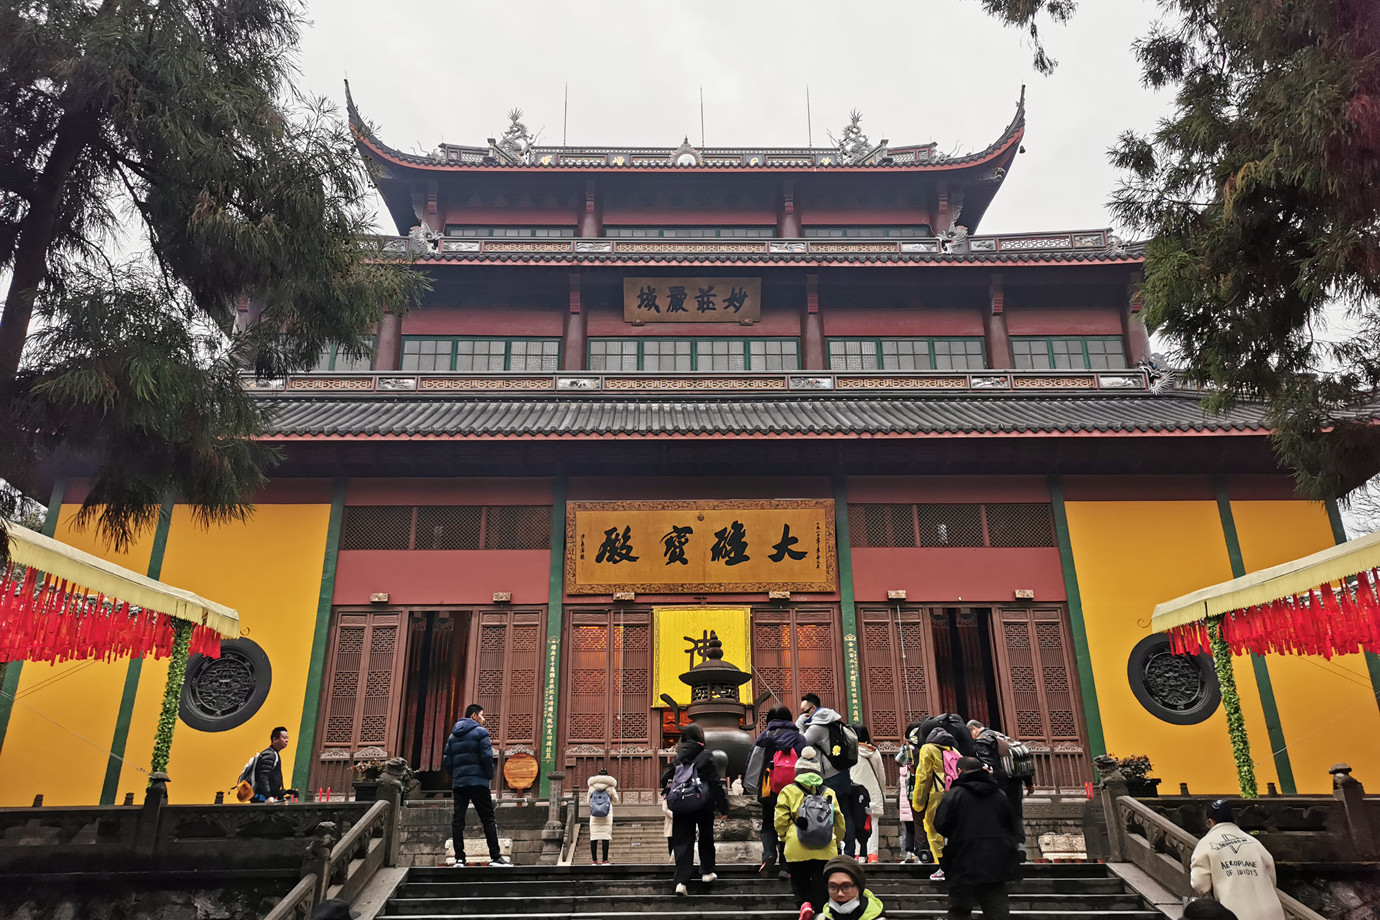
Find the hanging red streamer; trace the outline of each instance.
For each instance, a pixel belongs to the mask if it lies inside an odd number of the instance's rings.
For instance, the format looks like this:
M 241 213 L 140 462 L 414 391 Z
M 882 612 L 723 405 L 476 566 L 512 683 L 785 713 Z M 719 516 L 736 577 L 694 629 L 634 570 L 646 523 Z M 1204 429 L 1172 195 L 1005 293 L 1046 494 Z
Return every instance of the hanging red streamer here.
M 165 658 L 171 654 L 175 638 L 173 618 L 156 611 L 130 607 L 129 603 L 90 592 L 84 588 L 33 569 L 10 565 L 0 581 L 0 662 L 16 660 L 58 662 L 81 660 L 114 660 L 122 658 Z M 195 626 L 190 641 L 190 653 L 215 658 L 220 656 L 220 635 L 206 625 Z
M 1303 594 L 1229 612 L 1220 621 L 1221 635 L 1234 655 L 1289 654 L 1319 656 L 1329 659 L 1335 654 L 1380 653 L 1380 568 L 1362 572 L 1338 585 L 1325 583 Z M 1211 652 L 1206 623 L 1199 621 L 1170 629 L 1167 633 L 1173 654 L 1199 654 Z

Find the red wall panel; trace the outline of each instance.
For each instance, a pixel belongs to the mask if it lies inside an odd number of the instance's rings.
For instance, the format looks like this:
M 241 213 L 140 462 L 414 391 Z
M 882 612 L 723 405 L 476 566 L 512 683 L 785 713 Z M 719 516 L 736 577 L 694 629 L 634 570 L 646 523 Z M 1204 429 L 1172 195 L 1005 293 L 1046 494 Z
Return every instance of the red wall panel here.
M 886 602 L 888 589 L 904 589 L 908 592 L 907 603 L 1012 603 L 1016 589 L 1033 589 L 1036 602 L 1063 602 L 1066 598 L 1059 553 L 1055 548 L 866 548 L 852 548 L 855 599 L 859 602 Z
M 499 336 L 536 336 L 559 337 L 562 333 L 563 314 L 568 307 L 568 301 L 543 304 L 472 306 L 429 305 L 409 312 L 402 317 L 402 331 L 403 335 L 476 335 Z
M 513 604 L 545 604 L 548 600 L 550 553 L 546 550 L 438 551 L 389 551 L 354 550 L 339 552 L 333 600 L 336 605 L 368 605 L 372 593 L 388 593 L 392 605 L 455 604 L 491 604 L 494 592 L 511 592 Z
M 346 497 L 346 505 L 550 505 L 552 501 L 552 482 L 548 479 L 517 479 L 495 478 L 442 479 L 436 478 L 361 478 L 348 480 Z
M 968 477 L 960 476 L 858 476 L 847 479 L 848 499 L 851 504 L 902 503 L 1048 502 L 1050 498 L 1046 478 L 1041 476 Z
M 1122 335 L 1123 329 L 1119 310 L 1110 308 L 1104 309 L 1026 309 L 1007 309 L 1006 314 L 1009 334 L 1014 336 L 1031 335 Z
M 826 304 L 820 309 L 826 337 L 853 336 L 983 336 L 984 330 L 981 312 L 969 309 L 888 309 L 861 307 L 848 307 L 836 308 Z
M 1210 501 L 1216 499 L 1209 476 L 1182 475 L 1064 476 L 1062 481 L 1065 501 L 1150 501 L 1195 500 Z M 1127 521 L 1129 527 L 1135 522 Z

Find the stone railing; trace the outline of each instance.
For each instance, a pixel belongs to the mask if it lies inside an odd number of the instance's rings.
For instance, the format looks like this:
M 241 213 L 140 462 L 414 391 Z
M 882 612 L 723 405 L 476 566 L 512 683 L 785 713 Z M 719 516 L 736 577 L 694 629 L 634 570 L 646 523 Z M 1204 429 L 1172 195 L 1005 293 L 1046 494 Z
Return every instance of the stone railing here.
M 387 796 L 380 786 L 381 799 L 373 803 L 363 817 L 341 836 L 332 823 L 320 825 L 307 850 L 307 859 L 302 868 L 302 877 L 294 888 L 265 916 L 265 920 L 296 920 L 307 917 L 315 904 L 326 898 L 338 898 L 353 903 L 380 867 L 396 863 L 398 842 L 397 821 L 400 805 L 395 796 Z
M 652 373 L 578 371 L 550 374 L 513 373 L 407 372 L 308 373 L 261 380 L 245 374 L 242 378 L 244 388 L 256 392 L 306 394 L 372 393 L 398 395 L 473 393 L 520 395 L 544 392 L 562 394 L 614 393 L 699 394 L 746 392 L 871 394 L 881 392 L 1008 393 L 1092 391 L 1147 391 L 1150 385 L 1145 371 L 1138 368 L 1110 370 L 1018 371 L 1009 370 L 858 372 L 839 371 Z
M 556 256 L 623 256 L 639 259 L 657 255 L 719 255 L 767 256 L 812 261 L 846 261 L 855 256 L 933 257 L 943 255 L 973 255 L 984 256 L 1015 253 L 1070 252 L 1114 258 L 1140 258 L 1128 254 L 1124 243 L 1105 229 L 968 237 L 874 238 L 778 238 L 756 239 L 728 238 L 562 238 L 554 239 L 443 237 L 428 239 L 382 236 L 360 238 L 360 247 L 377 251 L 380 255 L 399 258 L 491 255 L 509 258 Z
M 1333 796 L 1269 796 L 1250 800 L 1227 796 L 1238 826 L 1255 836 L 1270 852 L 1281 869 L 1302 870 L 1324 865 L 1332 867 L 1365 866 L 1373 863 L 1380 845 L 1373 820 L 1380 802 L 1366 799 L 1362 785 L 1350 776 L 1350 766 L 1333 767 L 1334 792 Z M 1128 796 L 1126 782 L 1118 771 L 1105 775 L 1084 827 L 1090 855 L 1133 864 L 1177 897 L 1191 896 L 1190 874 L 1192 854 L 1200 839 L 1192 831 L 1206 832 L 1206 809 L 1216 796 L 1181 796 L 1138 799 Z M 1281 890 L 1279 894 L 1287 916 L 1296 920 L 1322 920 L 1322 915 Z

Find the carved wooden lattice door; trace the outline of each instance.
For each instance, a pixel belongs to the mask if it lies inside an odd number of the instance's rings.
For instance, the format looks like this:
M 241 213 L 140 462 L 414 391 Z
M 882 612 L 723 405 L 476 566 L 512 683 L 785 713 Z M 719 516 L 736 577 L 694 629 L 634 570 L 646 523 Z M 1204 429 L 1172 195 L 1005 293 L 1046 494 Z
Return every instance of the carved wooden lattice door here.
M 770 692 L 772 696 L 759 713 L 759 725 L 767 708 L 783 704 L 796 713 L 802 694 L 812 692 L 819 696 L 822 706 L 845 714 L 837 607 L 762 607 L 753 609 L 752 641 L 753 645 L 754 693 Z
M 379 759 L 393 754 L 398 724 L 397 709 L 403 670 L 405 613 L 400 611 L 339 611 L 327 669 L 328 681 L 323 702 L 324 724 L 319 757 L 310 780 L 313 787 L 349 790 L 354 759 Z
M 927 611 L 922 607 L 860 607 L 862 686 L 864 697 L 864 720 L 876 745 L 886 753 L 893 753 L 899 745 L 906 725 L 940 711 L 934 684 L 934 659 Z M 896 782 L 894 758 L 884 757 L 890 782 Z
M 572 788 L 582 789 L 587 776 L 604 767 L 618 779 L 625 801 L 649 801 L 660 777 L 651 734 L 652 623 L 650 610 L 577 611 L 569 615 L 565 643 L 565 679 L 562 728 L 564 759 Z
M 508 756 L 518 753 L 536 754 L 540 687 L 543 612 L 540 608 L 476 611 L 479 627 L 471 630 L 470 675 L 465 697 L 457 716 L 473 701 L 484 707 L 486 722 L 499 762 L 493 788 L 503 790 L 502 765 Z
M 996 647 L 1004 688 L 1003 697 L 1006 731 L 1030 745 L 1037 755 L 1036 785 L 1047 788 L 1076 789 L 1092 777 L 1085 746 L 1075 660 L 1065 610 L 1060 607 L 1000 608 L 996 612 L 999 621 Z

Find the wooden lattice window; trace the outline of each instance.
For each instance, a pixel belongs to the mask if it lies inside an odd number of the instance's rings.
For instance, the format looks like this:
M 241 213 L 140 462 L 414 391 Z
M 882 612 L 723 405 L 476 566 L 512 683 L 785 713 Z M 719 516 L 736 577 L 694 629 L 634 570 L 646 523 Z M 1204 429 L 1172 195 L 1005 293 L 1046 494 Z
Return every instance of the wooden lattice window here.
M 347 782 L 349 765 L 361 751 L 371 758 L 393 753 L 397 738 L 397 705 L 400 696 L 406 643 L 404 613 L 397 611 L 365 612 L 338 612 L 328 658 L 322 706 L 324 718 L 316 773 L 329 776 L 325 784 Z M 329 762 L 333 769 L 322 769 Z
M 576 745 L 586 753 L 601 752 L 613 757 L 621 750 L 632 748 L 643 752 L 652 742 L 651 706 L 652 634 L 651 612 L 644 610 L 601 610 L 572 613 L 566 625 L 566 662 L 562 727 L 566 745 Z
M 474 613 L 478 628 L 472 628 L 468 693 L 464 704 L 474 702 L 484 707 L 487 726 L 496 749 L 506 749 L 515 745 L 534 747 L 537 741 L 540 694 L 542 611 L 538 608 L 509 610 L 485 610 Z
M 938 712 L 934 683 L 934 667 L 929 628 L 925 610 L 911 607 L 861 607 L 859 613 L 861 638 L 860 647 L 865 720 L 875 743 L 900 742 L 906 725 Z
M 773 698 L 760 710 L 783 704 L 795 712 L 802 694 L 812 692 L 819 696 L 823 706 L 845 713 L 837 607 L 771 607 L 754 609 L 752 631 L 753 662 L 756 693 L 770 692 Z

